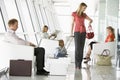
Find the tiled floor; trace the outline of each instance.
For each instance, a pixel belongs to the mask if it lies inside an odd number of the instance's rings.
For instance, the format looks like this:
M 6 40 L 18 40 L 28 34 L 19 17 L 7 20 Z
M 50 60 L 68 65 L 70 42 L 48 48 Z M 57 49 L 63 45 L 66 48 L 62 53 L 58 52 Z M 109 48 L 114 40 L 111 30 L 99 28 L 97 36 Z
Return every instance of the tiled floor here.
M 120 71 L 116 71 L 116 69 L 114 67 L 110 66 L 95 66 L 97 65 L 91 66 L 92 65 L 83 64 L 83 68 L 80 70 L 75 70 L 74 67 L 74 63 L 71 63 L 68 69 L 68 72 L 66 76 L 43 76 L 33 75 L 30 77 L 22 77 L 8 76 L 8 74 L 6 78 L 6 76 L 1 77 L 1 78 L 0 80 L 120 80 Z

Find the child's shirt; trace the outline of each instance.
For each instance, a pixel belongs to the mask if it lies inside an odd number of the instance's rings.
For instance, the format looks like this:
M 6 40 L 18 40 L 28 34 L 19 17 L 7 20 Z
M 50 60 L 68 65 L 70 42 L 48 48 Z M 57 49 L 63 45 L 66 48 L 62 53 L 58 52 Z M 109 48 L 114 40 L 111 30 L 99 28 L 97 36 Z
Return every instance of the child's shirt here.
M 54 54 L 55 58 L 58 54 L 67 55 L 67 51 L 65 47 L 57 47 Z
M 49 34 L 46 32 L 42 33 L 41 34 L 41 38 L 44 39 L 48 39 L 49 38 Z

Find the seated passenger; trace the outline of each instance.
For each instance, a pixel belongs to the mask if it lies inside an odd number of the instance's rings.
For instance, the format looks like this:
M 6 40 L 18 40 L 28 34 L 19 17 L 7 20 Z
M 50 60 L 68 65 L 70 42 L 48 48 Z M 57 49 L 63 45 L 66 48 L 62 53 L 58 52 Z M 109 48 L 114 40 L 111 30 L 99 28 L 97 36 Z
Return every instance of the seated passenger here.
M 55 52 L 54 55 L 55 58 L 62 57 L 66 57 L 67 55 L 67 51 L 64 45 L 64 41 L 62 40 L 57 41 L 59 42 L 59 47 L 57 47 Z
M 46 39 L 51 39 L 51 38 L 54 39 L 58 36 L 54 33 L 53 32 L 50 36 L 47 32 L 48 32 L 48 26 L 44 25 L 43 30 L 41 34 L 41 38 Z M 53 37 L 54 38 L 52 38 L 52 37 Z
M 31 46 L 35 48 L 34 53 L 34 54 L 36 57 L 36 62 L 37 70 L 36 74 L 39 75 L 47 75 L 50 73 L 48 71 L 44 70 L 44 60 L 45 52 L 44 48 L 40 47 L 37 47 L 36 49 L 36 45 L 30 42 L 24 40 L 18 37 L 15 32 L 18 28 L 18 20 L 16 19 L 12 19 L 8 21 L 8 24 L 9 28 L 5 35 L 4 40 L 5 41 L 9 43 L 22 45 L 26 45 Z
M 114 41 L 115 37 L 114 30 L 111 26 L 109 26 L 105 29 L 107 29 L 107 36 L 105 40 L 105 42 L 110 42 Z M 95 41 L 92 41 L 89 45 L 87 53 L 85 58 L 83 59 L 85 59 L 84 63 L 86 63 L 91 60 L 90 58 L 92 47 L 93 49 L 93 44 L 99 43 Z

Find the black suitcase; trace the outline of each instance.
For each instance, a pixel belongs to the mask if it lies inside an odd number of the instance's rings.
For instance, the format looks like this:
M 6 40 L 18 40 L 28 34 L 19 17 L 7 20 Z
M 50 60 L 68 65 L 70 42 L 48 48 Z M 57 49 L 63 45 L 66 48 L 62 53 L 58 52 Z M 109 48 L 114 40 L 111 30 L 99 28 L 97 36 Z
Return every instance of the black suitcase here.
M 32 72 L 32 61 L 30 60 L 10 60 L 10 71 L 9 72 L 10 76 L 31 76 Z

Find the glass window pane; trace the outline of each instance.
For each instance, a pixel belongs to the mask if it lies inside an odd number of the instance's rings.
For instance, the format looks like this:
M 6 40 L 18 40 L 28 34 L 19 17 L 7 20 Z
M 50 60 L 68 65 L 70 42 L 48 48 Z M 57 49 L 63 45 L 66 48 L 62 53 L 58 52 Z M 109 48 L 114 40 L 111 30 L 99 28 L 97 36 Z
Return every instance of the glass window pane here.
M 52 17 L 51 13 L 52 14 L 51 12 L 45 9 L 45 12 L 48 20 L 49 26 L 48 24 L 49 30 L 50 32 L 54 32 L 55 30 L 53 23 Z
M 39 22 L 39 18 L 37 14 L 37 11 L 35 6 L 34 1 L 28 0 L 28 3 L 31 15 L 32 20 L 34 27 L 34 31 L 36 32 L 40 32 L 41 30 L 40 26 L 42 26 L 40 25 L 44 23 L 42 22 L 43 21 Z M 41 16 L 40 19 L 42 19 Z
M 34 34 L 34 26 L 32 22 L 30 13 L 28 5 L 27 0 L 20 0 L 19 2 L 22 12 L 23 15 L 22 15 L 24 18 L 25 23 L 23 24 L 25 24 L 24 29 L 25 27 L 25 32 L 28 34 L 29 40 L 30 41 L 36 44 L 37 42 L 36 43 L 36 38 Z
M 55 6 L 55 11 L 56 11 L 58 15 L 71 15 L 71 12 L 70 7 L 65 6 L 67 7 L 57 6 Z
M 4 23 L 3 20 L 4 22 L 2 15 L 3 17 L 2 12 L 0 8 L 0 40 L 2 40 L 4 36 L 5 28 Z
M 5 32 L 5 28 L 4 24 L 3 20 L 4 22 L 2 15 L 3 17 L 2 12 L 0 8 L 0 33 L 1 33 Z
M 23 14 L 22 16 L 24 17 L 25 24 L 26 26 L 24 27 L 28 29 L 26 29 L 27 31 L 28 32 L 34 32 L 31 21 L 30 14 L 29 13 L 27 4 L 25 0 L 20 0 L 21 9 Z
M 40 7 L 40 10 L 43 16 L 43 18 L 44 24 L 48 25 L 47 17 L 46 16 L 45 9 L 42 7 Z
M 5 1 L 6 10 L 8 14 L 8 17 L 9 19 L 14 18 L 18 19 L 19 23 L 18 26 L 19 26 L 16 32 L 23 32 L 21 24 L 19 17 L 17 8 L 15 2 L 15 0 L 5 0 L 4 3 Z
M 41 6 L 37 4 L 33 3 L 35 7 L 35 12 L 36 10 L 37 17 L 39 21 L 40 26 L 40 30 L 43 26 L 44 24 L 43 14 L 42 16 Z
M 59 6 L 55 6 L 55 10 L 57 14 L 58 18 L 58 21 L 61 28 L 64 33 L 70 33 L 71 29 L 70 31 L 71 27 L 70 29 L 71 23 L 71 18 L 70 14 L 71 16 L 71 11 L 69 6 L 62 6 L 62 7 L 58 5 Z
M 71 17 L 69 16 L 58 16 L 59 23 L 61 28 L 64 33 L 70 33 L 71 30 L 70 25 L 71 27 L 70 21 L 71 23 Z

